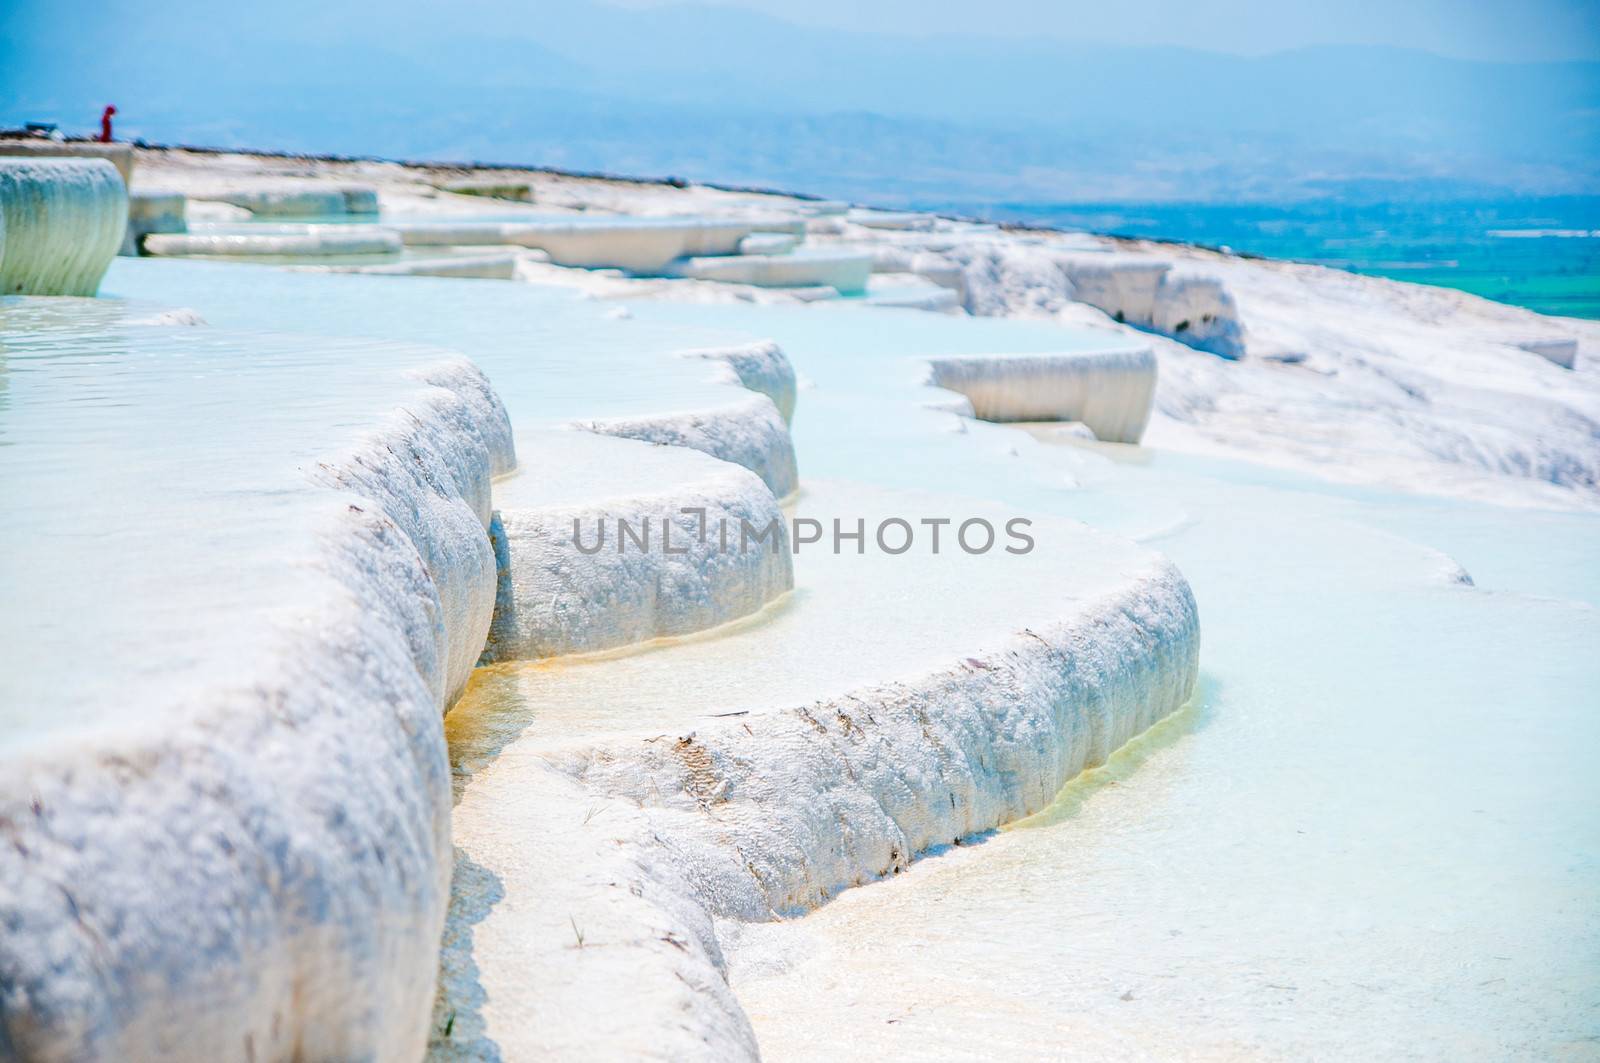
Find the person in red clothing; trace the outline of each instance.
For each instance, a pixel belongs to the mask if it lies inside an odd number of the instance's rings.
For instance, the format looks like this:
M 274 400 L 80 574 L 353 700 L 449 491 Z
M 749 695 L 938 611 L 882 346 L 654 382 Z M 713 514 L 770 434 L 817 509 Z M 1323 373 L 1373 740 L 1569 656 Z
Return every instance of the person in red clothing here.
M 104 143 L 112 142 L 112 117 L 117 113 L 114 105 L 109 105 L 104 108 L 101 120 L 101 131 L 98 141 Z

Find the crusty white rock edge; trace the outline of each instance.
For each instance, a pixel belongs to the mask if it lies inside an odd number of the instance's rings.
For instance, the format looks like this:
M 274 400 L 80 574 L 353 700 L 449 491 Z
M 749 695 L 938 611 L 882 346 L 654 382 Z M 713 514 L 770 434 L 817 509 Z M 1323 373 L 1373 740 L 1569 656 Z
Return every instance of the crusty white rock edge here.
M 767 396 L 773 401 L 785 423 L 791 422 L 795 411 L 797 386 L 796 375 L 792 364 L 776 342 L 765 340 L 747 344 L 680 351 L 682 357 L 703 359 L 724 364 L 730 372 L 726 380 Z
M 580 502 L 533 506 L 501 505 L 491 529 L 499 570 L 497 605 L 483 662 L 539 658 L 609 649 L 661 637 L 688 635 L 752 613 L 793 587 L 792 561 L 784 517 L 771 491 L 750 470 L 691 451 L 674 449 L 671 455 L 646 455 L 665 467 L 656 486 L 606 497 L 606 463 L 632 461 L 626 451 L 651 445 L 632 441 L 605 440 L 622 453 L 607 449 L 594 457 L 595 481 L 592 496 Z M 771 549 L 742 550 L 737 540 L 723 544 L 721 530 L 731 528 L 735 537 L 745 525 L 761 530 L 775 525 L 779 533 Z M 620 542 L 622 523 L 644 542 Z M 540 456 L 535 450 L 528 475 L 538 477 Z M 571 433 L 579 444 L 589 437 L 584 433 Z M 581 447 L 571 457 L 584 461 Z
M 668 743 L 625 739 L 547 752 L 548 761 L 596 793 L 636 802 L 644 809 L 651 830 L 671 839 L 681 855 L 682 871 L 718 916 L 754 920 L 810 909 L 841 889 L 896 870 L 927 848 L 1008 823 L 1045 807 L 1069 778 L 1094 765 L 1189 699 L 1198 673 L 1199 615 L 1187 582 L 1170 562 L 1155 557 L 1120 590 L 1072 611 L 1054 623 L 1014 635 L 1003 645 L 915 682 L 885 684 L 807 706 L 710 724 Z
M 1157 360 L 1149 347 L 1065 354 L 957 356 L 931 359 L 930 384 L 966 396 L 977 418 L 1000 422 L 1037 421 L 1064 421 L 1085 423 L 1102 442 L 1138 443 L 1149 420 L 1157 380 Z
M 272 634 L 278 650 L 228 688 L 208 691 L 140 728 L 84 735 L 13 758 L 0 778 L 0 1056 L 36 1060 L 131 1059 L 414 1058 L 422 1051 L 449 882 L 449 774 L 441 711 L 467 676 L 490 621 L 495 566 L 487 537 L 490 477 L 513 462 L 506 414 L 479 371 L 460 360 L 427 371 L 417 397 L 355 448 L 307 470 L 313 480 L 333 487 L 319 564 L 327 572 L 327 600 L 306 603 L 311 622 L 287 623 Z
M 142 253 L 143 239 L 152 234 L 183 233 L 187 231 L 187 198 L 180 192 L 141 190 L 130 190 L 127 228 L 119 254 L 127 256 L 136 256 Z
M 755 393 L 714 408 L 575 422 L 574 427 L 597 433 L 690 448 L 745 467 L 756 473 L 777 498 L 785 498 L 797 489 L 799 482 L 795 452 L 788 428 L 776 404 L 765 394 Z
M 146 237 L 142 246 L 146 254 L 161 256 L 214 255 L 237 256 L 305 256 L 379 254 L 399 255 L 403 247 L 398 233 L 386 229 L 346 227 L 339 229 L 318 227 L 300 234 L 188 233 L 153 234 Z
M 787 526 L 777 501 L 798 487 L 792 439 L 786 426 L 795 406 L 795 371 L 780 347 L 769 340 L 745 344 L 683 351 L 679 356 L 711 362 L 715 380 L 750 392 L 731 391 L 733 401 L 701 411 L 583 423 L 584 432 L 545 434 L 529 456 L 527 477 L 539 479 L 550 462 L 594 467 L 593 488 L 580 499 L 545 504 L 535 490 L 530 504 L 512 484 L 497 489 L 498 510 L 491 530 L 499 571 L 497 607 L 483 663 L 595 651 L 708 629 L 754 612 L 794 586 Z M 746 524 L 760 530 L 775 524 L 779 534 L 773 550 L 745 550 L 723 543 L 715 529 L 741 530 Z M 648 488 L 620 488 L 604 469 L 650 464 L 656 479 Z M 648 522 L 655 536 L 646 549 L 619 549 L 619 520 L 638 533 Z M 575 522 L 592 548 L 600 526 L 608 529 L 609 541 L 589 552 L 572 545 Z M 629 448 L 670 445 L 671 454 Z M 671 523 L 668 541 L 661 538 L 666 521 Z
M 371 185 L 302 181 L 262 187 L 227 187 L 197 190 L 191 193 L 191 198 L 229 204 L 263 216 L 300 216 L 304 217 L 347 214 L 376 214 L 379 210 L 378 191 Z
M 406 245 L 450 244 L 455 245 L 511 244 L 541 250 L 557 265 L 584 268 L 617 268 L 644 275 L 660 275 L 677 259 L 698 256 L 735 255 L 742 239 L 757 232 L 803 233 L 802 222 L 782 217 L 713 218 L 646 218 L 614 216 L 596 220 L 517 222 L 451 222 L 406 224 L 399 227 Z
M 1170 563 L 1155 557 L 1118 592 L 1078 606 L 1056 623 L 1016 634 L 990 650 L 910 683 L 888 683 L 811 705 L 708 722 L 691 733 L 516 747 L 516 770 L 476 777 L 457 810 L 460 867 L 473 876 L 447 940 L 443 993 L 431 1047 L 434 1058 L 459 1058 L 491 1047 L 513 1059 L 531 1051 L 563 1057 L 755 1059 L 758 1052 L 747 1020 L 726 983 L 714 919 L 763 920 L 812 908 L 840 890 L 898 870 L 929 848 L 1002 825 L 1045 807 L 1063 783 L 1187 701 L 1197 677 L 1198 615 L 1188 584 Z M 497 836 L 561 854 L 559 874 L 506 851 Z M 498 979 L 486 998 L 477 966 L 520 972 L 513 985 Z M 505 922 L 474 950 L 471 927 L 487 916 Z

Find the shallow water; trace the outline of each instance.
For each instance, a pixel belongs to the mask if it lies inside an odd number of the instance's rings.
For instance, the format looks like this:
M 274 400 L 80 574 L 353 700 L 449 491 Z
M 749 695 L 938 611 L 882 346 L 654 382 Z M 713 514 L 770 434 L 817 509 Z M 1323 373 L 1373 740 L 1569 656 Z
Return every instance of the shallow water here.
M 190 693 L 251 680 L 250 663 L 268 651 L 274 625 L 308 621 L 336 588 L 312 570 L 320 531 L 345 504 L 341 494 L 313 486 L 304 473 L 311 461 L 336 455 L 425 388 L 401 371 L 448 360 L 448 352 L 407 344 L 152 324 L 160 308 L 110 300 L 15 298 L 0 300 L 0 582 L 0 746 L 16 746 L 89 724 L 148 728 L 160 725 L 150 708 L 181 704 Z
M 1039 326 L 992 330 L 916 313 L 821 308 L 758 312 L 803 376 L 795 436 L 808 473 L 958 491 L 1044 512 L 1065 513 L 1140 539 L 1172 556 L 1192 583 L 1201 609 L 1203 687 L 1192 707 L 1065 791 L 1054 808 L 1020 827 L 922 861 L 894 880 L 847 892 L 814 915 L 786 924 L 726 927 L 734 982 L 770 1058 L 917 1057 L 1538 1057 L 1594 1054 L 1600 1033 L 1600 786 L 1591 767 L 1599 744 L 1600 516 L 1508 509 L 1338 485 L 1275 469 L 1131 447 L 1050 446 L 1023 431 L 916 410 L 914 354 L 1053 349 L 1083 341 Z M 676 317 L 682 308 L 650 306 L 640 314 Z
M 197 307 L 210 325 L 227 328 L 304 330 L 315 334 L 434 344 L 468 356 L 491 378 L 518 430 L 543 428 L 570 420 L 702 408 L 719 401 L 744 397 L 742 389 L 712 382 L 717 368 L 705 361 L 673 358 L 672 352 L 751 338 L 689 321 L 654 327 L 607 315 L 614 308 L 565 290 L 467 279 L 302 273 L 247 264 L 117 259 L 102 286 L 102 295 L 159 301 L 168 305 Z
M 1406 512 L 1283 481 L 1264 487 L 1222 465 L 1205 478 L 1188 458 L 1169 474 L 1159 455 L 1097 488 L 1115 495 L 1157 495 L 1183 504 L 1190 521 L 1157 541 L 1192 581 L 1203 615 L 1202 689 L 1192 706 L 1065 790 L 1051 810 L 975 845 L 923 860 L 898 878 L 849 892 L 815 914 L 794 922 L 733 929 L 732 976 L 770 1059 L 874 1054 L 928 1058 L 1121 1057 L 1575 1058 L 1595 1052 L 1600 1024 L 1600 787 L 1591 768 L 1600 737 L 1594 697 L 1600 689 L 1600 615 L 1590 603 L 1550 594 L 1566 572 L 1591 589 L 1600 561 L 1600 518 L 1559 516 L 1555 523 L 1570 534 L 1553 558 L 1544 552 L 1549 523 L 1470 504 L 1434 503 Z M 1454 582 L 1435 547 L 1460 544 L 1490 578 L 1480 589 Z
M 1091 532 L 1074 522 L 1039 520 L 1021 528 L 1029 542 L 1009 536 L 1005 526 L 1017 511 L 930 492 L 880 489 L 846 483 L 812 481 L 789 510 L 793 518 L 816 521 L 820 541 L 803 545 L 794 554 L 795 589 L 757 614 L 689 638 L 667 639 L 610 652 L 546 660 L 506 662 L 478 669 L 468 691 L 451 713 L 453 750 L 495 744 L 469 733 L 473 728 L 497 733 L 530 725 L 539 740 L 579 739 L 602 732 L 684 733 L 719 717 L 801 706 L 886 682 L 916 679 L 1003 648 L 1012 634 L 1031 624 L 1050 624 L 1120 588 L 1127 573 L 1147 566 L 1147 552 Z M 991 550 L 969 553 L 959 547 L 958 525 L 969 519 L 985 519 L 994 531 Z M 904 519 L 910 529 L 885 528 L 886 552 L 876 544 L 881 522 Z M 833 540 L 833 521 L 845 532 L 864 531 L 865 541 Z M 937 544 L 923 518 L 946 519 Z M 974 526 L 967 540 L 974 551 L 984 543 L 984 531 Z M 738 550 L 741 530 L 729 528 L 729 542 Z
M 910 1056 L 1579 1056 L 1594 1051 L 1600 984 L 1600 786 L 1594 782 L 1600 546 L 1598 518 L 1395 498 L 1240 465 L 1163 454 L 1049 446 L 1023 432 L 928 410 L 919 355 L 1084 349 L 1106 338 L 1025 322 L 976 321 L 856 307 L 756 308 L 630 304 L 635 321 L 615 322 L 606 306 L 524 286 L 419 278 L 315 277 L 242 266 L 119 261 L 105 290 L 196 307 L 215 325 L 444 342 L 479 359 L 523 426 L 705 402 L 705 364 L 668 359 L 670 350 L 765 334 L 781 340 L 803 377 L 795 434 L 806 475 L 977 498 L 1026 513 L 1071 515 L 1169 551 L 1193 583 L 1202 614 L 1204 688 L 1194 707 L 1066 790 L 1054 808 L 1026 825 L 922 861 L 897 879 L 848 892 L 814 915 L 791 923 L 727 928 L 734 982 L 772 1059 L 888 1053 Z M 46 644 L 13 608 L 3 644 L 32 670 L 8 669 L 5 705 L 58 701 L 39 664 L 110 641 L 120 655 L 153 644 L 221 660 L 255 629 L 206 594 L 158 596 L 173 565 L 211 571 L 210 550 L 233 551 L 285 525 L 209 519 L 228 489 L 298 507 L 282 463 L 239 449 L 262 417 L 310 451 L 305 410 L 354 431 L 366 405 L 330 419 L 319 403 L 371 397 L 382 366 L 406 360 L 392 343 L 357 343 L 334 381 L 280 369 L 321 364 L 309 345 L 206 347 L 210 339 L 162 340 L 214 351 L 188 385 L 169 356 L 158 373 L 109 373 L 151 388 L 149 397 L 81 392 L 90 481 L 64 476 L 71 454 L 25 449 L 57 437 L 59 398 L 31 406 L 39 382 L 9 352 L 0 422 L 34 489 L 83 506 L 56 505 L 59 528 L 18 532 L 55 540 L 38 571 L 5 574 L 31 600 L 50 601 Z M 168 525 L 191 529 L 181 556 L 102 547 L 149 482 L 177 484 Z M 890 612 L 940 599 L 924 582 L 910 582 Z M 91 615 L 106 590 L 139 608 Z M 237 576 L 243 589 L 285 571 L 281 563 Z M 154 558 L 152 565 L 97 568 L 95 558 Z M 69 694 L 94 676 L 62 675 Z M 122 482 L 128 461 L 152 474 Z M 159 419 L 139 407 L 168 396 Z M 1450 554 L 1479 582 L 1463 585 Z

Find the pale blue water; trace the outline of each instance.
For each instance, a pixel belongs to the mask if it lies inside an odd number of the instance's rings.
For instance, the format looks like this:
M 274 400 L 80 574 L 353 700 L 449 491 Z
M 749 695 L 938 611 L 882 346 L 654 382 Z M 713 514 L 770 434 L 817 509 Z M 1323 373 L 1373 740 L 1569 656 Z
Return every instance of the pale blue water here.
M 802 391 L 794 430 L 805 473 L 979 495 L 1031 512 L 1066 513 L 1142 539 L 1173 557 L 1191 581 L 1201 609 L 1203 689 L 1195 707 L 1068 792 L 1032 826 L 925 862 L 891 881 L 852 891 L 797 923 L 752 928 L 734 951 L 734 985 L 754 1017 L 768 1058 L 985 1057 L 1543 1058 L 1592 1052 L 1600 1034 L 1600 712 L 1600 515 L 1503 508 L 1339 486 L 1290 472 L 1137 448 L 1043 447 L 1022 431 L 916 412 L 914 354 L 1051 349 L 1049 330 L 965 328 L 931 315 L 822 306 L 798 311 L 718 307 L 716 320 L 776 336 L 811 385 Z M 671 321 L 702 309 L 648 305 L 639 317 Z M 1454 559 L 1479 585 L 1454 583 Z
M 219 329 L 273 326 L 387 340 L 441 340 L 480 359 L 526 425 L 703 400 L 702 365 L 679 379 L 664 352 L 754 334 L 778 338 L 804 378 L 795 430 L 804 475 L 981 497 L 1026 512 L 1065 514 L 1148 541 L 1174 556 L 1194 586 L 1202 615 L 1204 689 L 1195 707 L 1068 791 L 1039 821 L 845 896 L 804 921 L 758 928 L 734 950 L 734 979 L 772 1058 L 830 1055 L 1227 1055 L 1450 1058 L 1583 1056 L 1600 1040 L 1600 785 L 1592 767 L 1599 748 L 1600 518 L 1398 498 L 1252 467 L 1153 452 L 1044 446 L 1018 429 L 971 423 L 922 409 L 920 354 L 1072 349 L 1089 338 L 1040 323 L 970 320 L 857 307 L 765 308 L 629 303 L 635 320 L 617 323 L 598 305 L 523 286 L 429 279 L 306 276 L 240 266 L 119 261 L 105 290 L 195 307 Z M 236 465 L 239 490 L 253 490 L 245 440 L 257 416 L 287 431 L 377 379 L 384 346 L 358 343 L 325 387 L 314 350 L 205 340 L 210 376 L 132 376 L 152 395 L 91 415 L 82 444 L 113 474 L 156 433 L 161 483 L 209 485 Z M 12 365 L 1 419 L 49 443 L 54 408 L 27 421 L 28 382 Z M 107 476 L 87 547 L 151 481 Z M 1461 561 L 1480 586 L 1451 582 L 1440 551 Z M 314 366 L 299 379 L 273 374 L 283 359 Z M 52 491 L 47 460 L 27 475 L 40 492 Z M 59 538 L 63 559 L 85 547 L 68 528 Z M 171 609 L 211 609 L 198 592 Z M 72 591 L 89 607 L 99 577 Z M 200 439 L 190 465 L 178 441 Z
M 608 317 L 607 306 L 560 289 L 462 279 L 301 273 L 255 265 L 118 258 L 101 287 L 102 296 L 134 298 L 199 309 L 208 324 L 225 328 L 298 330 L 321 335 L 437 344 L 468 356 L 485 371 L 505 399 L 516 428 L 540 428 L 570 420 L 702 407 L 739 391 L 707 382 L 712 371 L 704 361 L 672 358 L 670 352 L 746 338 L 687 320 L 656 327 Z
M 338 493 L 313 487 L 304 473 L 309 462 L 337 455 L 423 387 L 403 373 L 452 356 L 412 344 L 146 324 L 158 308 L 104 299 L 0 298 L 0 716 L 0 746 L 18 745 L 90 727 L 162 727 L 157 710 L 183 704 L 188 695 L 247 681 L 272 644 L 275 626 L 312 619 L 337 588 L 313 571 L 321 531 L 345 505 Z
M 1600 1035 L 1600 784 L 1591 768 L 1600 745 L 1600 614 L 1591 602 L 1546 593 L 1566 575 L 1592 586 L 1600 561 L 1600 519 L 1576 517 L 1565 526 L 1580 537 L 1546 552 L 1547 524 L 1473 504 L 1441 503 L 1405 515 L 1406 539 L 1390 534 L 1390 508 L 1280 479 L 1270 486 L 1156 455 L 1148 465 L 1126 465 L 1098 490 L 1119 498 L 1156 496 L 1184 507 L 1189 522 L 1157 541 L 1191 579 L 1203 617 L 1202 688 L 1194 706 L 1065 790 L 1053 808 L 1020 828 L 923 862 L 894 879 L 851 892 L 799 922 L 754 928 L 733 952 L 733 985 L 752 1013 L 768 1059 L 807 1059 L 866 1053 L 897 1058 L 1590 1058 Z M 1489 587 L 1471 588 L 1441 580 L 1429 549 L 1460 539 L 1464 524 Z

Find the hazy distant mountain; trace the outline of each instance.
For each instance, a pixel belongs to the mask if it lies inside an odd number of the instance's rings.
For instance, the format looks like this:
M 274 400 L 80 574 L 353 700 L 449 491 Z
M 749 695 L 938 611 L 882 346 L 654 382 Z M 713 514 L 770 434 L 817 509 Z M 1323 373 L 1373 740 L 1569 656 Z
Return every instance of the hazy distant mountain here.
M 996 26 L 994 38 L 852 34 L 802 27 L 732 8 L 688 6 L 635 10 L 580 3 L 533 5 L 487 0 L 448 5 L 386 3 L 382 18 L 340 4 L 299 0 L 248 7 L 193 1 L 117 10 L 83 0 L 22 0 L 0 11 L 0 121 L 44 119 L 87 131 L 105 101 L 119 105 L 123 134 L 157 141 L 524 163 L 780 186 L 883 201 L 986 200 L 1279 199 L 1399 183 L 1435 194 L 1600 192 L 1600 63 L 1477 63 L 1384 48 L 1315 48 L 1257 59 L 1165 48 L 1092 47 L 1029 39 L 1023 26 Z

